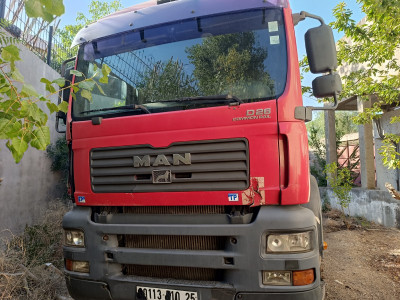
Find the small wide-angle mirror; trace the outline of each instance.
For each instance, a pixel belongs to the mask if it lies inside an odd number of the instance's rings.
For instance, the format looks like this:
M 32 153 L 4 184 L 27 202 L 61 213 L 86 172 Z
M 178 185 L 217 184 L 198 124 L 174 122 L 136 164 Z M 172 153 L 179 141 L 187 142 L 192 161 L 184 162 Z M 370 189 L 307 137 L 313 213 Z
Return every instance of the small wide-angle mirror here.
M 321 76 L 314 79 L 312 83 L 313 93 L 315 97 L 320 98 L 334 97 L 339 93 L 342 91 L 342 84 L 340 76 L 338 74 L 334 73 L 335 74 L 330 74 Z

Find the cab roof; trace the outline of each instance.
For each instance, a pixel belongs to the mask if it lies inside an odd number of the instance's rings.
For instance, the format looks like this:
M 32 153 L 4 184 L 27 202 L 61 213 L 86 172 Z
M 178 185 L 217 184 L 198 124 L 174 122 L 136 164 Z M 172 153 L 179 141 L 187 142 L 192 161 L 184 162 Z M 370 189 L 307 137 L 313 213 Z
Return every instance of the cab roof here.
M 81 29 L 73 40 L 71 47 L 104 37 L 141 28 L 168 23 L 175 21 L 211 15 L 257 8 L 284 7 L 288 7 L 288 0 L 193 0 L 179 0 L 157 5 L 157 0 L 151 0 L 146 2 L 124 9 L 101 19 Z

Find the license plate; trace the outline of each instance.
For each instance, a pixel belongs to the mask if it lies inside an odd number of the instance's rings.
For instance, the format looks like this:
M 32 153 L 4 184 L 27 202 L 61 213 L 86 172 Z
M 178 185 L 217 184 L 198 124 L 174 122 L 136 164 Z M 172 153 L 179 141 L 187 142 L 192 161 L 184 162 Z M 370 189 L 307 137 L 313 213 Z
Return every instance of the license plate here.
M 167 289 L 148 287 L 137 286 L 136 291 L 137 295 L 136 296 L 137 299 L 158 300 L 198 300 L 197 292 L 179 290 Z

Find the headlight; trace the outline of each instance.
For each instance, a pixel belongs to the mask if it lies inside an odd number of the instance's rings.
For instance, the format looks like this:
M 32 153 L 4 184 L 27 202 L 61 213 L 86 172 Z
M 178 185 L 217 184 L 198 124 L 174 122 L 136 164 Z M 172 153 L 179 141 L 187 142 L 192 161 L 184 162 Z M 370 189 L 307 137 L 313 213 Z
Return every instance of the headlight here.
M 81 247 L 85 247 L 84 236 L 84 232 L 80 230 L 74 230 L 66 229 L 65 232 L 65 245 L 68 246 Z
M 288 234 L 279 234 L 269 235 L 267 239 L 267 253 L 286 253 L 307 252 L 312 250 L 312 231 L 308 232 Z

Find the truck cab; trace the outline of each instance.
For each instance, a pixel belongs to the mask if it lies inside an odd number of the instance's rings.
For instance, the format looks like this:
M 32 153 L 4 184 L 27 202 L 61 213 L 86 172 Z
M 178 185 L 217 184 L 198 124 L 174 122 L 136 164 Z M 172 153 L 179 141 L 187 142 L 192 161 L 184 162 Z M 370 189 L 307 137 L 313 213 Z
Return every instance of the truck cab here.
M 324 287 L 320 274 L 320 261 L 322 254 L 322 234 L 319 196 L 315 182 L 309 175 L 307 134 L 303 117 L 298 113 L 303 109 L 299 68 L 292 13 L 287 0 L 250 0 L 244 1 L 180 0 L 157 4 L 153 1 L 115 13 L 80 30 L 73 43 L 79 47 L 75 69 L 84 76 L 74 76 L 75 82 L 92 76 L 106 65 L 109 71 L 107 82 L 95 77 L 95 86 L 90 96 L 81 91 L 70 97 L 67 118 L 67 139 L 70 149 L 70 183 L 74 207 L 63 219 L 65 234 L 64 258 L 67 285 L 73 299 L 169 299 L 173 300 L 278 299 L 323 299 Z

